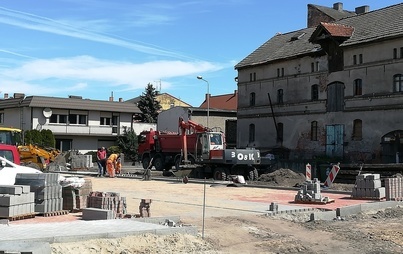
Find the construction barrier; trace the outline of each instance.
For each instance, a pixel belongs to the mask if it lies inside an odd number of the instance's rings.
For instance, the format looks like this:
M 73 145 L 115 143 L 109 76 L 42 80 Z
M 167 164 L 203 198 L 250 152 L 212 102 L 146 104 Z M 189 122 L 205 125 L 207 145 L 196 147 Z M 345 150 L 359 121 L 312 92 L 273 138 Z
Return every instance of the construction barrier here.
M 308 162 L 308 164 L 306 164 L 306 179 L 307 181 L 312 180 L 311 170 L 311 166 Z
M 324 186 L 331 187 L 337 175 L 340 170 L 339 162 L 337 165 L 333 165 L 333 166 L 324 184 Z

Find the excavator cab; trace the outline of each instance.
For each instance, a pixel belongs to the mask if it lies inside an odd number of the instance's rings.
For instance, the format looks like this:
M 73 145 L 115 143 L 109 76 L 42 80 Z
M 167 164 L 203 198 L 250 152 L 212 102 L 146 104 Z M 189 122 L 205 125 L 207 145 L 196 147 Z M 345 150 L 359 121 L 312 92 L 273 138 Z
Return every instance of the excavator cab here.
M 224 150 L 224 146 L 223 137 L 221 132 L 203 132 L 201 133 L 197 133 L 196 152 L 196 158 L 203 160 L 209 160 L 210 158 L 210 151 L 215 150 Z

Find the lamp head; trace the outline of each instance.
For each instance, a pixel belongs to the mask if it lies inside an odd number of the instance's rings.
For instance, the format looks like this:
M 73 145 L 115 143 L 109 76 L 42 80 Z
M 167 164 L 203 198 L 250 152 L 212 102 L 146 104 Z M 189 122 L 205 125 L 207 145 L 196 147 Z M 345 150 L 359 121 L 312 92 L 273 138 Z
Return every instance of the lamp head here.
M 197 79 L 203 79 L 203 77 L 201 76 L 197 76 Z

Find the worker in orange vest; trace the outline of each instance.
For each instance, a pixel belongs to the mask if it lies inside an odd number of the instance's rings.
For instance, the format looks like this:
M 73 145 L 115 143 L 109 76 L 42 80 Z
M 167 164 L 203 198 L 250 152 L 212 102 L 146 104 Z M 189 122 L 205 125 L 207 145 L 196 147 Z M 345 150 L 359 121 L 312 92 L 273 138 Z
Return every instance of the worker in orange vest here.
M 107 170 L 110 178 L 111 177 L 115 177 L 116 174 L 120 174 L 121 170 L 121 165 L 120 154 L 112 153 L 108 158 L 106 163 L 107 165 Z

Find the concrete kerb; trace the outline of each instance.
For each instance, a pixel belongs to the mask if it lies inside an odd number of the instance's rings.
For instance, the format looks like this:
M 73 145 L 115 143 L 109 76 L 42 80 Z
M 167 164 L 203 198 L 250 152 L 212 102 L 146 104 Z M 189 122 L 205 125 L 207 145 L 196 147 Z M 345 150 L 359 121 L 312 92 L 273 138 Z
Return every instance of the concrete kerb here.
M 0 253 L 21 253 L 42 254 L 50 254 L 51 252 L 50 244 L 47 242 L 35 242 L 13 241 L 2 241 L 4 242 L 0 242 Z
M 349 206 L 337 208 L 336 211 L 316 212 L 312 213 L 311 216 L 311 220 L 333 220 L 338 217 L 344 217 L 349 216 L 363 212 L 367 211 L 384 209 L 396 207 L 400 205 L 403 205 L 403 202 L 397 201 L 380 201 L 382 202 L 377 202 L 367 203 Z
M 333 220 L 337 217 L 336 213 L 337 212 L 333 210 L 331 211 L 317 212 L 311 213 L 310 218 L 311 221 L 319 221 L 317 220 L 329 221 Z

